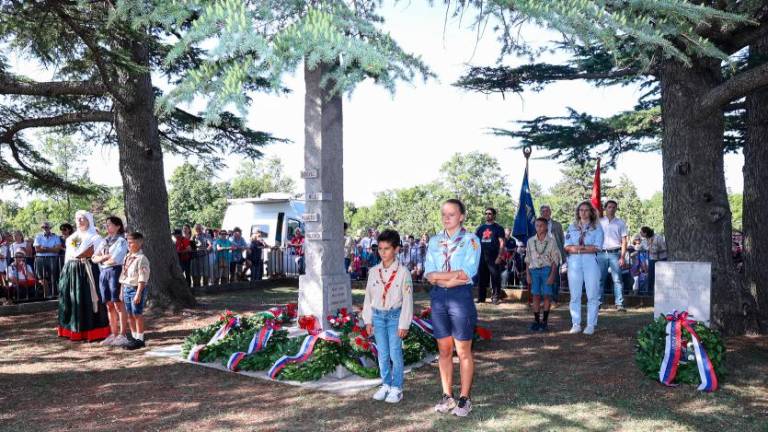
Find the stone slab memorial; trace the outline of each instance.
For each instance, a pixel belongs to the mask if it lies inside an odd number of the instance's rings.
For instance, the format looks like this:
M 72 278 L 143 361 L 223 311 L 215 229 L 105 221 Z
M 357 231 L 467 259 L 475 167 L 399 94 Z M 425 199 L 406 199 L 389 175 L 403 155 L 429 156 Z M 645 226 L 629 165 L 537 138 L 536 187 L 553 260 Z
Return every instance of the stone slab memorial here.
M 711 302 L 711 264 L 707 262 L 659 261 L 655 265 L 654 317 L 671 313 L 675 311 L 688 311 L 691 318 L 710 326 Z
M 343 244 L 344 240 L 343 195 L 343 134 L 342 97 L 327 90 L 334 84 L 329 80 L 323 84 L 322 78 L 330 66 L 322 64 L 311 70 L 305 67 L 306 94 L 305 99 L 305 151 L 304 156 L 305 168 L 302 173 L 305 183 L 305 242 L 304 246 L 306 274 L 299 277 L 298 312 L 300 316 L 311 315 L 316 317 L 324 329 L 328 328 L 327 316 L 336 314 L 339 308 L 352 308 L 350 280 L 344 265 Z

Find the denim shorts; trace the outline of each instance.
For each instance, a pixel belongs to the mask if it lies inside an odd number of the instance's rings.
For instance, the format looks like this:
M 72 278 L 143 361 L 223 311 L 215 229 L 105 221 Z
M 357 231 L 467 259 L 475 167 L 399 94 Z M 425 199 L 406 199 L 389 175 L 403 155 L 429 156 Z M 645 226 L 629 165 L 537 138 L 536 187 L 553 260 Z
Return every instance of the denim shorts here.
M 442 288 L 434 285 L 430 292 L 433 335 L 436 339 L 452 336 L 456 340 L 463 341 L 472 340 L 477 322 L 477 314 L 472 291 L 473 285 L 470 284 L 453 288 Z
M 123 285 L 123 300 L 125 304 L 125 309 L 129 315 L 142 315 L 147 296 L 147 290 L 146 286 L 142 291 L 140 304 L 136 305 L 133 302 L 136 295 L 137 288 L 129 285 Z
M 111 302 L 123 301 L 120 298 L 120 290 L 119 277 L 122 270 L 122 266 L 114 266 L 100 269 L 99 284 L 102 303 Z
M 531 295 L 552 296 L 553 292 L 553 285 L 547 284 L 546 282 L 550 275 L 551 271 L 551 267 L 543 267 L 539 268 L 534 268 L 529 270 L 531 275 Z

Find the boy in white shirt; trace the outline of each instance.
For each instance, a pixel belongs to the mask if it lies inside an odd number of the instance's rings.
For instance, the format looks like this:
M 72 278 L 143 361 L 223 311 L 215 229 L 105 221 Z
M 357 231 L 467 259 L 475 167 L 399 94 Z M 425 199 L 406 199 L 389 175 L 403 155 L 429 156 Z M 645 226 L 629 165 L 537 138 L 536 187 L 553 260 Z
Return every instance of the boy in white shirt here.
M 378 353 L 378 359 L 382 385 L 372 398 L 384 401 L 395 404 L 401 400 L 404 376 L 404 365 L 402 341 L 407 335 L 413 313 L 413 287 L 410 272 L 396 258 L 400 248 L 400 235 L 395 230 L 385 230 L 378 236 L 377 241 L 381 262 L 369 270 L 363 312 L 363 319 L 369 334 L 374 334 Z

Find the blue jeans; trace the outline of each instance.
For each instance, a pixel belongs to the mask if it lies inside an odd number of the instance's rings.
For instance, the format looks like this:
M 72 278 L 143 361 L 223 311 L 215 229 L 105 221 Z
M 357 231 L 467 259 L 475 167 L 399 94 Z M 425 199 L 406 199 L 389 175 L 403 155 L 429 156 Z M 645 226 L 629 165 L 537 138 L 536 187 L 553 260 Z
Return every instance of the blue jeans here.
M 383 385 L 403 389 L 404 373 L 404 361 L 403 356 L 402 341 L 398 334 L 398 327 L 401 309 L 397 309 L 383 310 L 373 309 L 373 319 L 374 333 L 378 355 L 378 362 Z
M 608 270 L 610 267 L 616 306 L 623 306 L 623 286 L 621 277 L 622 273 L 619 262 L 620 253 L 597 253 L 597 260 L 600 267 L 600 303 L 602 303 L 608 274 Z

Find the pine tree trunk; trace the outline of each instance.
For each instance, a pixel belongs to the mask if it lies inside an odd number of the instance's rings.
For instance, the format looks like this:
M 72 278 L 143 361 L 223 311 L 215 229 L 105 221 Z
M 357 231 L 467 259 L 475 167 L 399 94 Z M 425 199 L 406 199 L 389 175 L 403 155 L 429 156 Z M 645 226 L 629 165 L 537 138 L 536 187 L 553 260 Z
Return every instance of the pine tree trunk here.
M 725 183 L 723 152 L 724 118 L 721 112 L 702 116 L 698 102 L 705 93 L 723 81 L 719 61 L 696 59 L 690 68 L 671 59 L 662 63 L 660 79 L 662 99 L 663 135 L 662 147 L 663 167 L 664 224 L 670 260 L 711 262 L 712 268 L 711 303 L 711 325 L 726 334 L 739 334 L 745 331 L 745 318 L 741 285 L 736 277 L 731 255 L 731 216 Z
M 768 211 L 768 88 L 749 95 L 746 100 L 747 120 L 746 119 L 747 135 L 743 151 L 745 160 L 743 171 L 744 180 L 743 199 L 744 257 L 745 282 L 747 289 L 756 301 L 757 319 L 753 329 L 764 333 L 768 332 L 768 266 L 766 262 L 768 255 L 768 226 L 762 218 Z M 750 65 L 753 66 L 768 61 L 768 38 L 765 37 L 750 46 Z
M 153 307 L 168 308 L 188 307 L 195 304 L 194 296 L 183 278 L 171 236 L 168 207 L 168 198 L 164 176 L 163 159 L 158 130 L 158 124 L 154 112 L 154 94 L 149 72 L 123 72 L 120 78 L 120 87 L 126 96 L 127 104 L 116 101 L 115 128 L 118 140 L 120 170 L 124 190 L 125 212 L 129 229 L 141 232 L 145 236 L 144 251 L 150 262 L 151 270 L 149 286 L 149 297 Z M 149 68 L 148 49 L 139 41 L 129 41 L 134 63 Z

